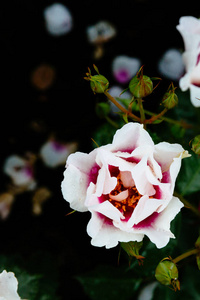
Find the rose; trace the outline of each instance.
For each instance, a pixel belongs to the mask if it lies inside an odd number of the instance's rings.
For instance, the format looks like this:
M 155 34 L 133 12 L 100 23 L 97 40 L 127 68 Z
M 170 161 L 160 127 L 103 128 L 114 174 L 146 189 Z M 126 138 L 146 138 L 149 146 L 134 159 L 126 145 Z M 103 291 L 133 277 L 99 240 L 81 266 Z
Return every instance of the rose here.
M 68 155 L 77 150 L 78 145 L 76 142 L 66 143 L 67 144 L 61 143 L 53 139 L 51 139 L 49 140 L 43 144 L 40 150 L 40 156 L 42 159 L 45 165 L 51 168 L 54 168 L 60 165 L 65 164 L 66 158 L 67 160 Z
M 186 70 L 186 74 L 180 79 L 179 83 L 181 90 L 186 91 L 189 87 L 190 91 L 190 96 L 192 104 L 196 107 L 200 107 L 200 19 L 190 16 L 181 17 L 179 23 L 177 27 L 178 30 L 182 35 L 185 47 L 185 51 L 183 54 L 183 59 L 185 66 Z
M 10 177 L 14 185 L 21 187 L 28 190 L 34 190 L 36 186 L 36 183 L 34 177 L 34 168 L 32 163 L 27 159 L 21 157 L 17 155 L 12 155 L 8 157 L 7 157 L 4 163 L 3 169 L 4 173 Z
M 95 246 L 106 246 L 106 248 L 115 247 L 119 242 L 142 241 L 145 234 L 159 248 L 164 247 L 174 235 L 170 230 L 170 223 L 183 206 L 181 202 L 178 198 L 173 196 L 175 181 L 180 169 L 182 158 L 190 155 L 178 144 L 171 144 L 164 142 L 155 145 L 147 131 L 143 129 L 143 125 L 136 123 L 128 123 L 115 133 L 112 144 L 107 145 L 96 148 L 88 154 L 77 152 L 69 156 L 66 164 L 66 168 L 61 186 L 64 199 L 69 202 L 72 209 L 82 212 L 87 211 L 91 211 L 91 218 L 87 227 L 87 232 L 92 239 L 91 243 Z
M 8 272 L 4 270 L 1 274 L 0 272 L 0 299 L 5 300 L 19 300 L 21 299 L 18 294 L 17 291 L 18 286 L 18 282 L 13 272 Z

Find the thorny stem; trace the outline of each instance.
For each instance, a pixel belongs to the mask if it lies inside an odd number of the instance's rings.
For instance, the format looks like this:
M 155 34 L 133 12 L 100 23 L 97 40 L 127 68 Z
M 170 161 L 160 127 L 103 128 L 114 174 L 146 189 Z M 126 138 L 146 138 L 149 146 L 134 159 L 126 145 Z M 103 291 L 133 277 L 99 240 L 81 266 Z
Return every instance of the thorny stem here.
M 188 251 L 182 254 L 174 259 L 173 260 L 173 261 L 175 264 L 184 259 L 192 255 L 196 255 L 196 254 L 200 253 L 200 249 L 196 248 L 193 249 Z
M 187 209 L 188 208 L 195 214 L 199 217 L 200 217 L 200 211 L 194 206 L 189 202 L 181 195 L 176 192 L 175 191 L 174 195 L 177 196 L 184 205 Z
M 106 91 L 104 91 L 105 96 L 114 104 L 123 112 L 133 119 L 134 119 L 139 122 L 141 123 L 141 119 L 129 111 L 116 101 L 114 97 L 113 97 Z

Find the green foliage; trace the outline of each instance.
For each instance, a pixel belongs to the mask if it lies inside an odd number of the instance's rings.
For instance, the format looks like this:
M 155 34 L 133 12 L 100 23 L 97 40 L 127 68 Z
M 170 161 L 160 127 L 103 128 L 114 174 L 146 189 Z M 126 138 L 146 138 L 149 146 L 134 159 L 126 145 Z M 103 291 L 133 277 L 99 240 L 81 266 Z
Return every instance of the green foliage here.
M 125 267 L 100 266 L 90 272 L 76 277 L 83 287 L 85 292 L 89 297 L 90 299 L 99 300 L 115 300 L 120 299 L 127 300 L 134 296 L 141 283 L 141 279 L 138 277 L 134 277 L 132 273 L 128 272 Z
M 4 270 L 8 272 L 13 272 L 18 281 L 18 293 L 22 299 L 35 300 L 61 300 L 56 294 L 58 283 L 56 268 L 53 267 L 52 258 L 47 254 L 46 256 L 43 252 L 43 255 L 37 255 L 29 260 L 23 261 L 22 257 L 16 255 L 14 256 L 8 256 L 0 255 L 0 273 Z
M 109 114 L 110 110 L 110 105 L 108 103 L 104 102 L 99 102 L 101 103 L 97 103 L 96 106 L 95 111 L 96 109 L 96 113 L 99 118 L 103 118 L 107 116 Z
M 102 124 L 94 133 L 94 134 L 93 138 L 96 143 L 100 146 L 108 144 L 112 142 L 113 138 L 114 135 L 116 131 L 116 126 L 115 128 L 112 124 L 105 122 L 107 123 Z M 125 124 L 124 123 L 124 121 L 120 120 L 118 120 L 119 128 L 121 123 Z
M 200 191 L 200 159 L 196 154 L 192 153 L 191 152 L 191 157 L 183 160 L 182 162 L 181 171 L 178 176 L 177 181 L 177 187 L 180 194 L 185 196 Z

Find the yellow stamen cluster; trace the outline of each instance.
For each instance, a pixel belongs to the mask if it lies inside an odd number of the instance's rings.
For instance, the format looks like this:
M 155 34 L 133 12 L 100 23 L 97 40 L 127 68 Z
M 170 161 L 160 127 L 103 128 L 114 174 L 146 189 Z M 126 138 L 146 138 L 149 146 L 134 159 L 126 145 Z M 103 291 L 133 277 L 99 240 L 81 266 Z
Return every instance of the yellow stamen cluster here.
M 110 198 L 108 199 L 117 209 L 122 210 L 125 212 L 128 209 L 126 208 L 130 208 L 134 209 L 142 196 L 138 191 L 136 187 L 135 186 L 126 188 L 124 186 L 121 179 L 120 178 L 120 173 L 117 177 L 117 184 L 115 188 L 110 194 L 111 195 L 115 196 L 124 191 L 124 190 L 128 190 L 128 197 L 120 201 L 114 200 Z

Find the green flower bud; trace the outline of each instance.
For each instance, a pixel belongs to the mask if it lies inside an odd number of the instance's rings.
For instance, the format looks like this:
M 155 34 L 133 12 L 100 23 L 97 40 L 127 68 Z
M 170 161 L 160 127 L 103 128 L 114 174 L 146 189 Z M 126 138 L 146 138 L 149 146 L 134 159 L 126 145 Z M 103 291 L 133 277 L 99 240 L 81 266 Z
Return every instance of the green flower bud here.
M 153 89 L 153 83 L 149 76 L 143 75 L 143 67 L 141 67 L 137 74 L 132 79 L 129 84 L 129 89 L 133 96 L 137 98 L 143 98 L 147 96 L 152 93 Z
M 90 86 L 94 93 L 103 93 L 107 90 L 109 85 L 109 81 L 102 75 L 99 72 L 98 68 L 94 65 L 93 66 L 95 70 L 98 74 L 93 76 L 91 75 L 91 71 L 89 67 L 88 70 L 90 72 L 86 73 L 86 76 L 88 76 L 83 78 L 90 82 Z
M 174 107 L 178 104 L 178 98 L 176 94 L 174 92 L 170 91 L 168 92 L 166 92 L 163 97 L 162 99 L 162 103 L 164 106 L 165 107 L 168 109 L 172 109 Z
M 172 285 L 174 289 L 175 290 L 180 289 L 180 283 L 178 280 L 178 270 L 175 263 L 172 261 L 168 259 L 163 259 L 158 265 L 155 272 L 155 276 L 156 278 L 161 284 L 166 285 Z
M 91 76 L 90 79 L 90 83 L 91 89 L 92 89 L 94 93 L 104 93 L 108 88 L 109 83 L 107 79 L 102 75 L 98 74 L 98 75 Z
M 192 144 L 192 149 L 191 147 L 192 151 L 193 151 L 198 155 L 200 155 L 200 135 L 198 135 L 193 139 Z
M 174 107 L 178 104 L 178 98 L 176 94 L 175 93 L 175 89 L 176 89 L 173 84 L 174 83 L 171 83 L 167 91 L 164 95 L 162 99 L 162 103 L 164 107 L 168 109 L 172 109 Z

